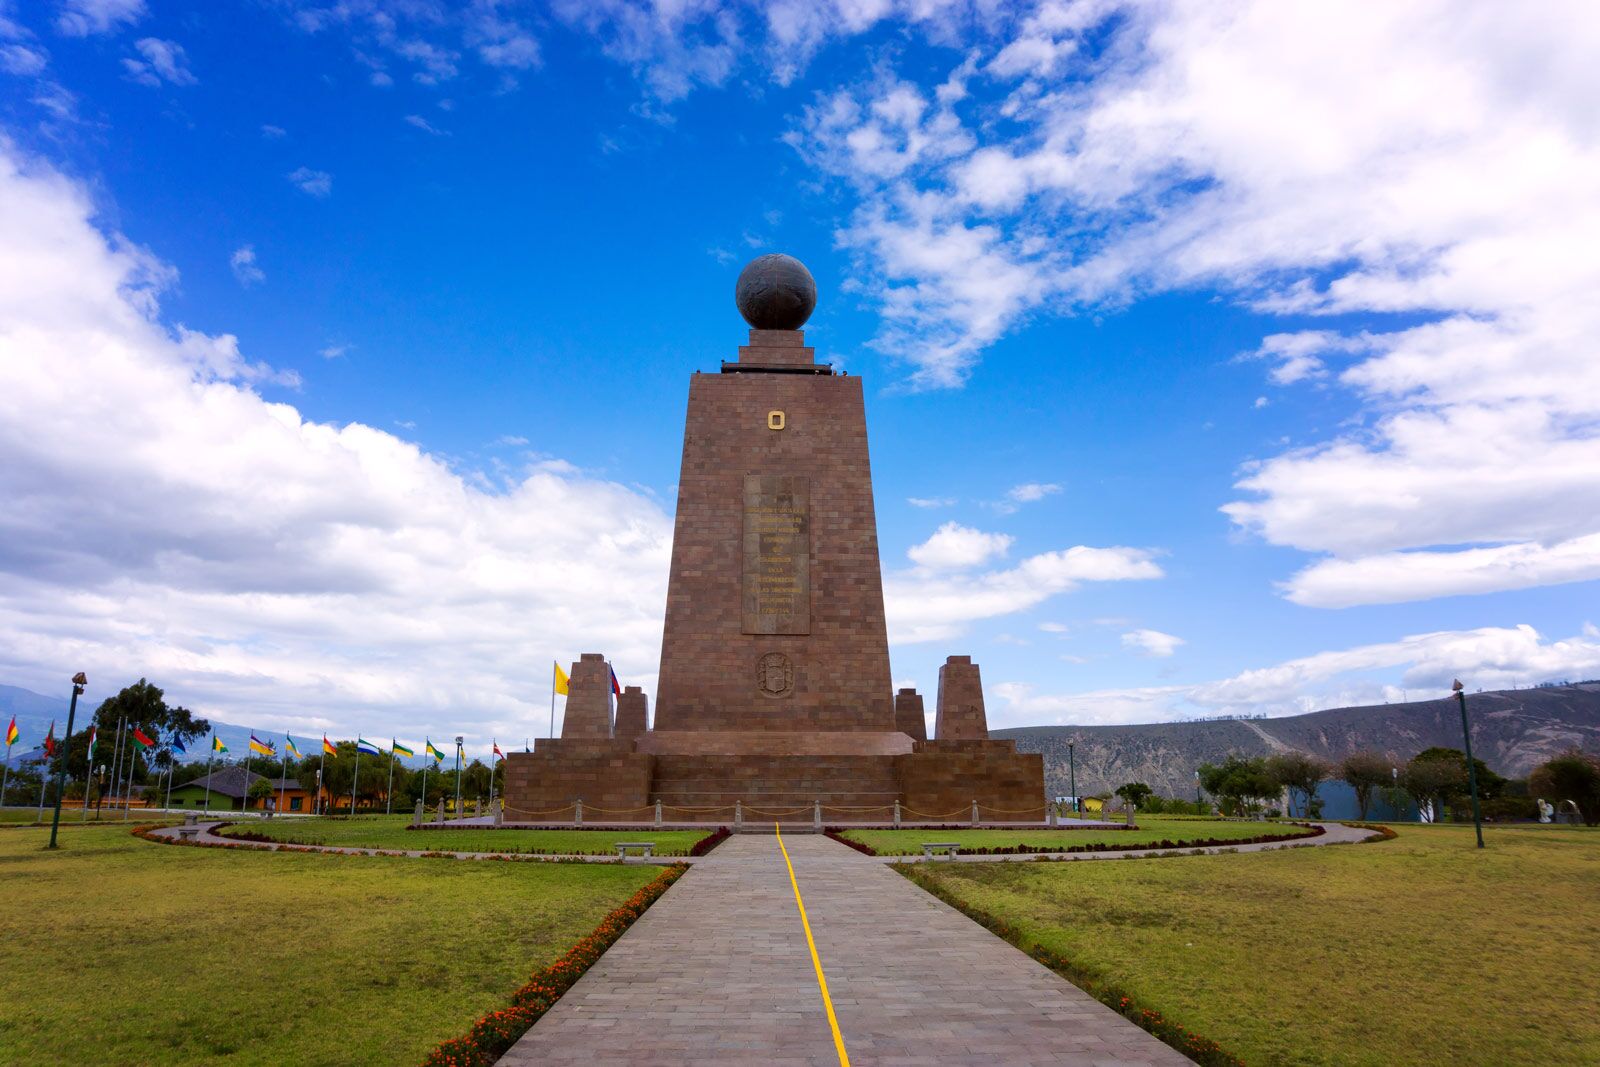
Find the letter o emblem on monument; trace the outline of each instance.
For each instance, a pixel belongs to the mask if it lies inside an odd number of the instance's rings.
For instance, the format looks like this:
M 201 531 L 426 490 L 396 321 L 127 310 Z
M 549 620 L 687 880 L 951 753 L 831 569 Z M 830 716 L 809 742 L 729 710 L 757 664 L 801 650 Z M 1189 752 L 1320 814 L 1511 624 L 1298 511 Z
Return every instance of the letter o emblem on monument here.
M 785 413 L 780 410 L 774 410 L 767 413 L 767 427 L 771 430 L 783 430 L 786 424 Z

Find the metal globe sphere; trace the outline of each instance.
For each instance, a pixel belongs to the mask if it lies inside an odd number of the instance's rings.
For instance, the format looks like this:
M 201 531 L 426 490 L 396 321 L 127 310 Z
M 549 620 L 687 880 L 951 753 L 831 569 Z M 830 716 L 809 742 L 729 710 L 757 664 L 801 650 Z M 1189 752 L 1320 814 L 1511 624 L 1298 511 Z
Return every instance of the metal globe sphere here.
M 800 261 L 785 254 L 767 254 L 755 258 L 741 270 L 736 286 L 735 299 L 740 313 L 752 328 L 765 330 L 798 330 L 807 321 L 816 304 L 816 286 L 812 275 Z

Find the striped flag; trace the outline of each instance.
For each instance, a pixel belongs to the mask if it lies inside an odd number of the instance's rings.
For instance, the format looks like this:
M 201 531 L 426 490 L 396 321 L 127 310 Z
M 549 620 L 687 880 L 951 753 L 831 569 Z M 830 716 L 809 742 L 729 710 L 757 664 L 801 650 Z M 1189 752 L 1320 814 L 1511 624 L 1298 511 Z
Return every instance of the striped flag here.
M 134 727 L 132 731 L 132 737 L 143 748 L 148 749 L 155 746 L 155 740 L 146 735 L 140 728 Z
M 53 720 L 43 744 L 47 757 L 52 759 L 56 754 L 56 744 L 53 736 L 54 724 L 54 718 Z
M 186 755 L 187 751 L 180 735 L 175 732 L 169 740 L 169 747 L 174 753 Z
M 357 752 L 372 755 L 381 755 L 381 749 L 373 743 L 366 741 L 358 735 L 357 744 Z
M 497 742 L 493 742 L 493 756 L 499 759 L 503 759 L 504 755 L 498 746 Z
M 20 735 L 17 725 L 15 716 L 13 716 L 10 721 L 5 737 L 6 746 L 8 748 L 15 744 L 19 739 Z
M 212 748 L 214 752 L 227 753 L 229 749 L 218 736 L 214 734 Z
M 402 745 L 396 740 L 392 740 L 392 749 L 395 755 L 409 758 L 414 756 L 414 750 L 406 746 Z
M 268 742 L 263 741 L 251 733 L 249 741 L 249 747 L 250 751 L 263 756 L 271 756 L 275 757 L 277 754 L 275 748 Z
M 427 740 L 425 746 L 425 752 L 427 756 L 438 762 L 445 758 L 443 753 L 431 744 L 431 740 Z
M 92 765 L 97 745 L 97 731 L 95 725 L 91 724 L 88 733 L 87 761 Z
M 322 744 L 323 748 L 324 755 L 337 755 L 337 749 L 329 740 L 325 734 Z
M 622 689 L 615 673 L 614 668 L 610 668 L 608 663 L 608 668 L 610 672 L 610 678 L 613 694 L 620 697 L 622 694 Z
M 297 760 L 303 758 L 291 736 L 286 734 L 286 751 Z

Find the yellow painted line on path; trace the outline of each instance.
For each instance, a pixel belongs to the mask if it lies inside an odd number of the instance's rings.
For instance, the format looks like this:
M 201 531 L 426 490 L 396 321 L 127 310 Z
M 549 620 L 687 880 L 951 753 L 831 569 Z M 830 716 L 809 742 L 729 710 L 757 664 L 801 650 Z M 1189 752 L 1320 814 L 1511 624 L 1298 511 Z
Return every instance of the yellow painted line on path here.
M 826 979 L 815 944 L 794 870 L 782 838 L 780 829 L 775 822 L 775 831 L 787 868 L 825 1008 L 834 1043 L 841 1067 L 849 1067 L 849 1059 L 829 993 Z

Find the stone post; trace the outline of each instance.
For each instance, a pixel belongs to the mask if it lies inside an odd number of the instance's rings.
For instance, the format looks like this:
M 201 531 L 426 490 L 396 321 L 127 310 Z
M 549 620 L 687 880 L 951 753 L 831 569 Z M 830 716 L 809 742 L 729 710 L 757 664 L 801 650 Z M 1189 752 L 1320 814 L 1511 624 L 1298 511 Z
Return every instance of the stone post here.
M 416 803 L 414 812 L 413 825 L 422 825 L 424 814 L 424 803 L 420 798 Z
M 1135 823 L 1136 806 L 1130 802 L 1126 807 L 1126 811 L 1125 822 L 1128 827 L 1133 827 Z
M 575 801 L 574 812 L 574 825 L 578 827 L 582 827 L 583 817 L 583 800 L 580 798 Z
M 1058 826 L 1058 807 L 1053 803 L 1047 804 L 1048 814 L 1047 822 L 1050 827 L 1054 828 Z
M 895 829 L 899 829 L 901 824 L 901 806 L 898 798 L 894 801 L 893 824 Z
M 493 821 L 494 825 L 499 826 L 503 824 L 504 803 L 503 798 L 492 804 Z
M 662 824 L 662 803 L 658 797 L 654 807 L 654 822 L 657 829 L 661 828 Z
M 736 799 L 734 819 L 734 832 L 741 832 L 743 823 L 742 812 L 742 800 Z
M 971 816 L 971 827 L 976 828 L 979 823 L 979 808 L 978 803 L 975 798 L 972 803 Z
M 822 828 L 822 820 L 820 800 L 814 800 L 814 830 L 820 832 Z
M 436 822 L 442 825 L 445 821 L 445 817 L 446 809 L 444 800 L 442 798 L 436 813 Z

